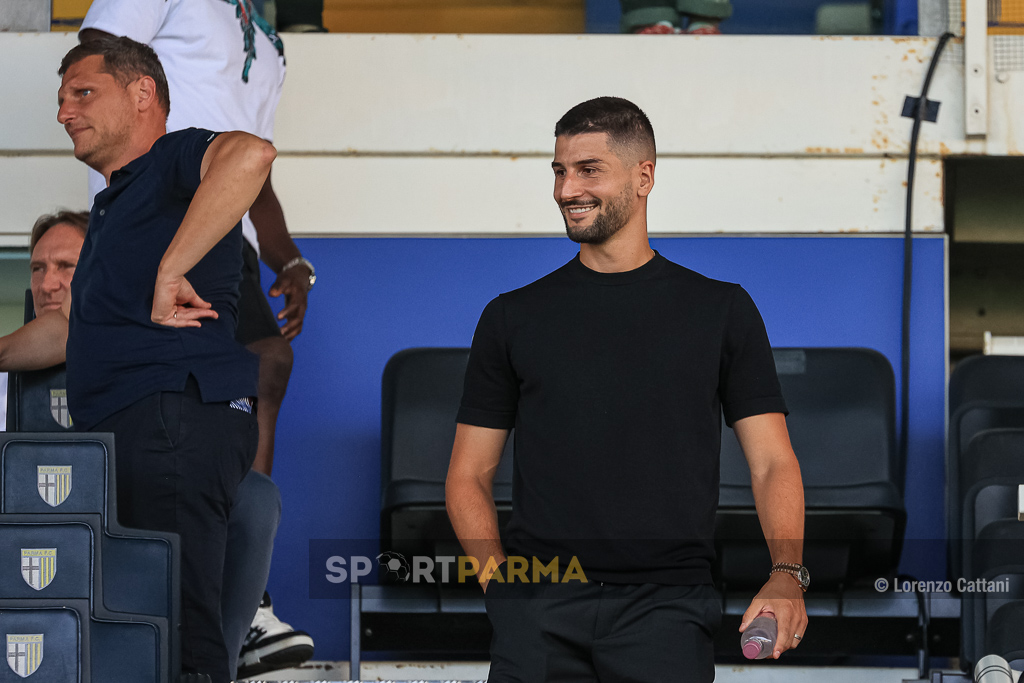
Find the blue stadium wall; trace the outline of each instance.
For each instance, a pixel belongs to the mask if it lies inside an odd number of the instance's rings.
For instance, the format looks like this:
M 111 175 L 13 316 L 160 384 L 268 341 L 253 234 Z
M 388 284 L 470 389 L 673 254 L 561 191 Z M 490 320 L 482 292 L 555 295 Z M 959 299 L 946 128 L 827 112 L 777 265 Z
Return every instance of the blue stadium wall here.
M 318 266 L 318 278 L 302 334 L 294 342 L 295 364 L 287 398 L 280 416 L 274 476 L 282 491 L 285 512 L 277 537 L 270 587 L 279 616 L 315 636 L 318 660 L 348 660 L 349 601 L 309 599 L 309 539 L 375 539 L 379 537 L 380 471 L 380 380 L 386 361 L 399 350 L 419 346 L 468 346 L 480 311 L 493 296 L 533 281 L 574 257 L 576 246 L 564 238 L 325 238 L 299 240 L 300 249 Z M 652 245 L 668 258 L 714 278 L 740 283 L 749 291 L 764 317 L 773 346 L 850 346 L 875 348 L 889 358 L 899 382 L 902 262 L 902 239 L 892 237 L 824 236 L 798 237 L 719 236 L 655 238 Z M 911 410 L 906 504 L 909 512 L 907 539 L 903 559 L 900 570 L 926 580 L 944 578 L 943 514 L 946 357 L 945 239 L 940 237 L 915 237 L 912 321 Z

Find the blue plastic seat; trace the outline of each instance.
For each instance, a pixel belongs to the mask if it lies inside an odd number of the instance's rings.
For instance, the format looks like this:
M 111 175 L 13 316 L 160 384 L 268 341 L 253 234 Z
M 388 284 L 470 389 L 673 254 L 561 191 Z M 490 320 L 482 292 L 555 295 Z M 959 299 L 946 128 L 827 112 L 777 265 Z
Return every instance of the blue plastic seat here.
M 9 433 L 0 434 L 0 469 L 3 483 L 0 501 L 0 513 L 70 514 L 96 513 L 116 519 L 114 497 L 107 492 L 114 491 L 113 456 L 113 436 L 109 434 Z

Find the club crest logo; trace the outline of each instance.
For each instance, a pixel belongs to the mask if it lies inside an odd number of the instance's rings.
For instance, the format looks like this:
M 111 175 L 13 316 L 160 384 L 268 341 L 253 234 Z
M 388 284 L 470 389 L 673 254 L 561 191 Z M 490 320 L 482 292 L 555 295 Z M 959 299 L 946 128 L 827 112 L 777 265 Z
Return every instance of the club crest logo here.
M 56 573 L 57 552 L 55 548 L 23 549 L 21 551 L 21 572 L 24 579 L 29 586 L 38 592 L 50 584 Z
M 72 488 L 72 466 L 37 466 L 37 488 L 43 501 L 52 507 L 56 507 L 63 503 L 70 493 Z
M 32 675 L 39 667 L 43 658 L 44 634 L 7 634 L 6 638 L 7 652 L 7 663 L 17 676 L 26 678 Z
M 68 408 L 66 389 L 50 389 L 50 411 L 53 418 L 62 428 L 69 429 L 72 425 L 72 420 Z

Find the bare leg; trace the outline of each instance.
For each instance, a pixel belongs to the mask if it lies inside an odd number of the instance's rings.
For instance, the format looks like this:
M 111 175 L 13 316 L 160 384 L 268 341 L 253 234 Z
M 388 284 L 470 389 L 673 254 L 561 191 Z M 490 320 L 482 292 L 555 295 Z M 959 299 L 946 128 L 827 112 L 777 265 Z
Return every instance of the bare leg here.
M 256 456 L 252 468 L 270 477 L 273 464 L 276 422 L 286 391 L 293 363 L 293 353 L 290 343 L 282 336 L 264 338 L 249 344 L 246 347 L 260 357 L 257 416 L 259 429 L 259 442 Z

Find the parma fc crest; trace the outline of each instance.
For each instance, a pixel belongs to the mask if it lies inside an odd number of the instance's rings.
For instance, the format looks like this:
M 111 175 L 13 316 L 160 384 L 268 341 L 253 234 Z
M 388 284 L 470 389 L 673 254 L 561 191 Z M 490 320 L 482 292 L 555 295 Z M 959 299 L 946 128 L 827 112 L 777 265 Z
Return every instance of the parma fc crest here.
M 50 389 L 50 412 L 55 421 L 63 428 L 68 429 L 72 426 L 72 422 L 68 408 L 67 394 L 65 389 Z
M 21 553 L 21 572 L 24 579 L 29 586 L 38 592 L 50 584 L 56 573 L 57 552 L 55 548 L 44 548 L 28 549 L 22 548 Z
M 6 638 L 7 654 L 7 662 L 13 672 L 24 679 L 36 672 L 42 661 L 43 657 L 44 634 L 7 634 Z
M 37 489 L 44 502 L 52 507 L 56 507 L 63 503 L 72 490 L 72 466 L 37 466 Z

